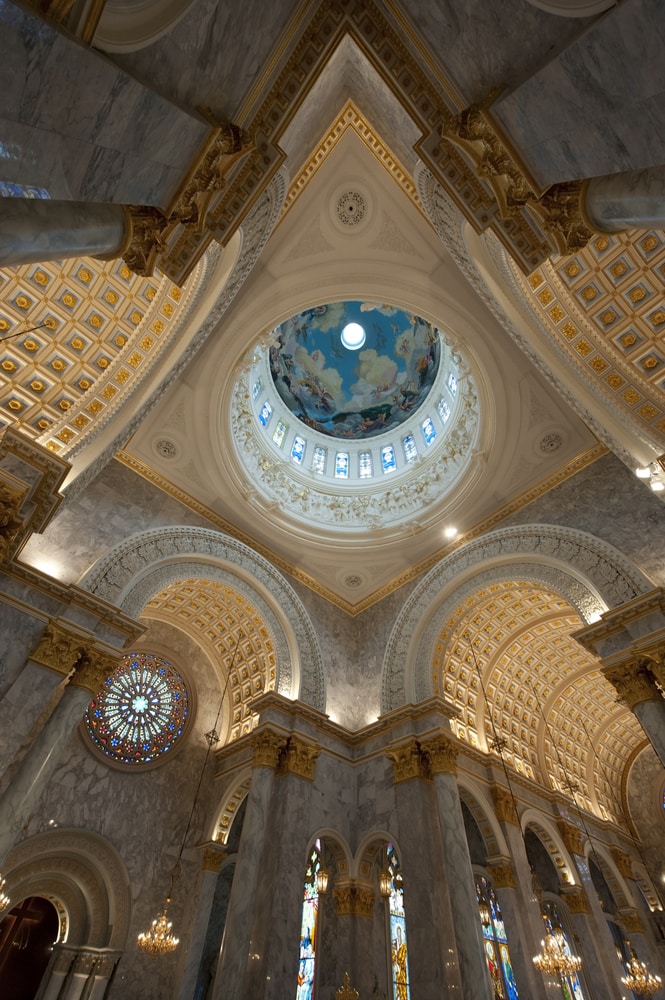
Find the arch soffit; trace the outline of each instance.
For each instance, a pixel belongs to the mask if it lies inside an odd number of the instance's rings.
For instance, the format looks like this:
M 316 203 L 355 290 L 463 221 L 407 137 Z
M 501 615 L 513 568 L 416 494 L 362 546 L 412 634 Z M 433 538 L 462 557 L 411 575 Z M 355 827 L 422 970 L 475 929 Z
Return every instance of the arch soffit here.
M 461 800 L 465 803 L 476 822 L 484 841 L 488 859 L 500 857 L 509 857 L 511 853 L 491 802 L 480 786 L 467 776 L 463 774 L 458 774 L 457 783 Z
M 552 824 L 550 820 L 536 809 L 528 808 L 521 814 L 520 823 L 524 837 L 530 827 L 548 852 L 562 887 L 578 886 L 581 884 L 577 869 L 569 853 L 564 844 L 559 830 Z
M 544 585 L 562 595 L 578 612 L 586 624 L 604 611 L 622 604 L 651 589 L 652 583 L 619 550 L 589 533 L 555 525 L 526 524 L 493 531 L 451 553 L 429 572 L 408 599 L 394 626 L 388 643 L 384 664 L 382 701 L 384 713 L 411 701 L 417 702 L 431 696 L 431 662 L 433 649 L 445 619 L 474 590 L 492 583 L 518 577 Z
M 6 865 L 8 890 L 14 898 L 50 893 L 62 901 L 70 920 L 70 943 L 92 947 L 124 949 L 129 929 L 131 901 L 129 877 L 124 862 L 113 846 L 100 835 L 76 829 L 57 829 L 22 841 L 9 854 Z
M 587 842 L 585 848 L 586 859 L 589 864 L 591 860 L 595 860 L 619 908 L 635 907 L 633 895 L 625 880 L 620 874 L 612 857 L 602 844 Z
M 118 606 L 128 615 L 137 617 L 151 598 L 170 584 L 187 577 L 197 576 L 215 579 L 242 591 L 264 615 L 274 637 L 278 667 L 277 690 L 287 697 L 295 697 L 321 711 L 325 709 L 325 686 L 321 655 L 315 631 L 302 603 L 291 586 L 271 563 L 239 541 L 214 530 L 184 526 L 148 530 L 132 536 L 121 543 L 96 562 L 80 581 L 80 587 Z
M 326 845 L 326 851 L 324 862 L 332 856 L 336 876 L 344 880 L 353 877 L 353 857 L 349 845 L 339 832 L 330 828 L 321 828 L 311 838 L 307 850 L 306 860 L 318 839 Z
M 225 794 L 215 820 L 213 830 L 213 839 L 226 845 L 236 815 L 243 802 L 249 793 L 252 771 L 251 766 L 246 766 L 236 777 L 234 784 Z

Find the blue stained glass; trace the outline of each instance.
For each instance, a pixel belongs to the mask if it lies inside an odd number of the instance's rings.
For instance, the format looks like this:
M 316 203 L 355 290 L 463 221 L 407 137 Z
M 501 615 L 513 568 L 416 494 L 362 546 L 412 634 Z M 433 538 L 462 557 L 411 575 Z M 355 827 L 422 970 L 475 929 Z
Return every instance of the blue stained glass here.
M 262 388 L 262 381 L 259 377 L 254 383 L 252 389 L 252 399 L 256 399 L 260 392 Z
M 349 457 L 348 453 L 339 452 L 336 454 L 335 465 L 335 478 L 348 478 L 349 472 Z
M 403 446 L 405 458 L 407 462 L 411 462 L 416 458 L 418 453 L 414 438 L 411 433 L 403 438 Z
M 300 436 L 296 436 L 294 439 L 291 450 L 291 459 L 298 464 L 302 464 L 304 456 L 306 441 Z
M 318 839 L 311 852 L 306 872 L 304 886 L 297 990 L 296 995 L 296 1000 L 314 1000 L 314 983 L 318 925 L 318 900 L 317 877 L 320 866 L 320 843 Z
M 392 446 L 384 446 L 381 450 L 381 457 L 383 472 L 388 473 L 395 470 L 396 464 L 395 452 Z
M 282 446 L 287 429 L 287 425 L 284 421 L 280 419 L 277 423 L 275 430 L 273 434 L 273 440 L 278 447 Z
M 449 418 L 451 413 L 450 408 L 446 402 L 442 398 L 437 405 L 438 412 L 442 423 L 446 423 Z
M 265 427 L 268 423 L 272 413 L 272 408 L 269 402 L 265 401 L 259 413 L 259 420 L 261 424 Z
M 422 423 L 422 430 L 426 445 L 430 445 L 436 438 L 436 431 L 432 422 L 431 418 L 427 417 Z
M 391 875 L 391 892 L 389 904 L 393 1000 L 410 1000 L 410 993 L 408 963 L 408 953 L 402 880 L 399 862 L 393 845 L 389 844 L 387 850 L 387 868 Z
M 451 393 L 451 395 L 456 396 L 458 388 L 458 384 L 456 376 L 452 372 L 448 374 L 447 384 L 449 389 Z
M 488 969 L 492 983 L 493 995 L 497 1000 L 520 1000 L 510 957 L 504 923 L 497 897 L 492 887 L 485 877 L 478 875 L 476 879 L 476 889 L 481 919 L 481 923 Z

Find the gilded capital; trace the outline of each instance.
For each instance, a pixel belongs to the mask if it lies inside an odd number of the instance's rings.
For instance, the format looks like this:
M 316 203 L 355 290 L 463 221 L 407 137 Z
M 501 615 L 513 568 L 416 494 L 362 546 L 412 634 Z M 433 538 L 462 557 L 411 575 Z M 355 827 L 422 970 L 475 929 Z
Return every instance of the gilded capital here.
M 304 779 L 312 781 L 314 777 L 315 764 L 320 754 L 320 748 L 303 740 L 291 734 L 286 745 L 286 751 L 281 761 L 280 772 L 298 775 Z
M 514 872 L 512 866 L 509 862 L 501 862 L 488 865 L 488 871 L 495 889 L 510 888 L 515 888 L 516 884 Z
M 105 682 L 117 668 L 119 660 L 118 656 L 100 652 L 94 648 L 82 651 L 73 666 L 74 672 L 70 680 L 70 684 L 85 688 L 91 692 L 93 696 L 97 695 L 103 687 Z
M 206 847 L 203 853 L 201 864 L 202 870 L 217 873 L 220 871 L 224 861 L 228 856 L 228 852 L 220 847 Z
M 560 818 L 557 824 L 562 837 L 563 842 L 566 848 L 570 853 L 582 856 L 584 855 L 584 840 L 583 831 L 566 820 Z
M 269 730 L 263 730 L 253 734 L 251 738 L 251 743 L 253 751 L 253 756 L 252 767 L 269 767 L 275 770 L 279 763 L 281 753 L 285 746 L 285 738 Z
M 612 846 L 610 850 L 618 871 L 621 877 L 634 879 L 632 868 L 632 859 L 630 855 L 617 846 Z
M 126 209 L 126 241 L 121 255 L 128 267 L 137 274 L 143 276 L 152 276 L 158 255 L 166 251 L 167 247 L 165 236 L 168 220 L 159 209 L 148 206 L 131 206 Z
M 602 667 L 602 672 L 608 681 L 614 686 L 620 700 L 624 702 L 629 709 L 633 710 L 637 705 L 647 701 L 660 700 L 661 695 L 649 666 L 649 661 L 644 658 L 637 657 L 630 663 L 617 666 Z
M 457 758 L 459 749 L 452 739 L 443 734 L 433 739 L 421 743 L 421 749 L 428 761 L 430 770 L 432 775 L 447 773 L 457 775 Z
M 386 750 L 386 755 L 393 765 L 395 784 L 417 777 L 423 777 L 423 762 L 419 746 L 416 740 L 412 739 L 409 743 Z
M 563 891 L 563 897 L 571 913 L 578 914 L 588 914 L 590 911 L 588 899 L 586 893 L 582 887 L 575 886 Z
M 333 889 L 333 897 L 335 902 L 337 915 L 354 915 L 372 917 L 374 912 L 374 905 L 376 898 L 376 892 L 370 888 L 352 883 Z
M 89 654 L 88 640 L 84 639 L 81 635 L 70 630 L 60 622 L 51 620 L 46 626 L 41 638 L 30 658 L 35 662 L 66 676 Z
M 617 916 L 624 928 L 627 934 L 644 933 L 645 929 L 637 909 L 631 908 L 629 909 L 622 909 L 617 912 Z
M 11 552 L 12 546 L 23 523 L 20 515 L 20 511 L 23 501 L 23 495 L 0 482 L 0 562 L 5 560 Z
M 496 817 L 499 821 L 519 826 L 520 824 L 513 797 L 509 790 L 499 785 L 494 785 L 492 788 L 492 796 L 494 804 Z

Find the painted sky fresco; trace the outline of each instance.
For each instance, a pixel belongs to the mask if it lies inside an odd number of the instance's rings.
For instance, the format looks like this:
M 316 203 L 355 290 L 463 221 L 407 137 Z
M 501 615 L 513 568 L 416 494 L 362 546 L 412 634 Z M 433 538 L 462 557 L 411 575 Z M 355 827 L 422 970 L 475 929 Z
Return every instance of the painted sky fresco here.
M 302 422 L 322 433 L 338 438 L 359 439 L 378 435 L 393 429 L 413 414 L 427 396 L 437 374 L 440 356 L 439 332 L 423 319 L 392 306 L 354 301 L 316 306 L 294 316 L 277 327 L 277 344 L 270 349 L 270 364 L 273 380 L 283 401 Z M 366 331 L 366 343 L 355 352 L 344 347 L 340 338 L 343 327 L 350 322 L 360 323 Z

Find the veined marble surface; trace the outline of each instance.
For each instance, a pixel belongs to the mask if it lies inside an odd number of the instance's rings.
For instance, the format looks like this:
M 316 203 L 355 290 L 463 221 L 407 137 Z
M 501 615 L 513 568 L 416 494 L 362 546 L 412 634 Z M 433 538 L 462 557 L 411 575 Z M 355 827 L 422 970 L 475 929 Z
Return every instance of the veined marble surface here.
M 188 114 L 113 65 L 111 61 L 7 0 L 0 5 L 0 32 L 3 44 L 3 62 L 0 71 L 0 89 L 3 95 L 2 128 L 2 181 L 44 188 L 52 199 L 166 206 L 211 128 L 194 113 Z

